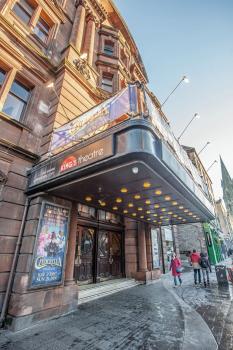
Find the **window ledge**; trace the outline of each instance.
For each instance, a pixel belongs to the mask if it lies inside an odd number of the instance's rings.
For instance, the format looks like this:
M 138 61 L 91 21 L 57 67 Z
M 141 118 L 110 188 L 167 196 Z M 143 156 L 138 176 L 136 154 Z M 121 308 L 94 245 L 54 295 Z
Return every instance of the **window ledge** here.
M 30 132 L 32 132 L 32 129 L 27 126 L 24 124 L 10 117 L 4 113 L 2 112 L 0 112 L 0 120 L 3 120 L 10 123 L 19 128 L 26 130 Z

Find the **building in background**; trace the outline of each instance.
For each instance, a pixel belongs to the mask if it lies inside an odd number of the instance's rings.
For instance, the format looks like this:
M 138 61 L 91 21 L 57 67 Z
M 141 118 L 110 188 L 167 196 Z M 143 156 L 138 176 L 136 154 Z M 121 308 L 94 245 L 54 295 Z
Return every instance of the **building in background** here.
M 187 252 L 195 249 L 200 252 L 200 251 L 204 251 L 208 252 L 209 257 L 212 264 L 216 264 L 218 262 L 223 258 L 222 253 L 225 250 L 221 235 L 221 231 L 219 230 L 216 209 L 215 212 L 215 220 L 209 222 L 203 223 L 199 223 L 185 224 L 177 226 L 178 238 L 179 246 L 182 259 L 187 260 L 186 256 Z M 211 180 L 196 151 L 194 147 L 183 146 L 193 164 L 197 170 L 202 179 L 204 184 L 205 192 L 214 207 L 215 205 L 213 190 Z
M 225 205 L 227 213 L 229 223 L 232 228 L 233 226 L 233 181 L 221 157 L 220 156 L 221 170 L 222 176 L 222 180 L 221 182 L 223 194 L 223 198 Z
M 223 201 L 220 199 L 216 201 L 216 206 L 215 204 L 217 218 L 221 232 L 224 243 L 227 252 L 230 248 L 232 248 L 233 242 L 233 237 L 232 235 L 233 233 L 229 217 L 225 208 Z
M 0 0 L 0 198 L 0 295 L 1 323 L 6 321 L 13 329 L 18 330 L 52 317 L 58 316 L 77 309 L 81 285 L 98 283 L 111 279 L 132 278 L 144 283 L 159 276 L 167 269 L 167 256 L 172 247 L 171 238 L 177 251 L 177 225 L 184 223 L 205 222 L 214 218 L 214 210 L 205 182 L 174 136 L 157 99 L 147 88 L 148 78 L 138 50 L 126 24 L 111 0 L 52 1 L 48 0 Z

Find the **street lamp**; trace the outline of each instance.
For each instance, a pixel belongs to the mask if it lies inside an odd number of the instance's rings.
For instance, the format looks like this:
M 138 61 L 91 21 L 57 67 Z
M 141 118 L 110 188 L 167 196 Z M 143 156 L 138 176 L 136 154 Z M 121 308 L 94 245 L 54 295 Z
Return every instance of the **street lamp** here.
M 188 77 L 184 75 L 176 86 L 171 92 L 168 96 L 160 106 L 160 109 L 162 109 L 162 108 L 167 101 L 170 97 L 172 95 L 182 82 L 189 83 L 189 81 Z
M 210 144 L 209 140 L 200 151 L 198 154 L 198 157 L 202 151 Z
M 199 119 L 200 117 L 201 116 L 197 113 L 195 113 L 191 120 L 189 122 L 185 127 L 181 133 L 178 138 L 178 142 L 182 136 L 188 128 L 190 124 L 191 124 L 194 119 Z
M 216 162 L 217 164 L 217 160 L 215 160 L 209 167 L 207 170 L 208 173 L 209 171 L 213 166 Z

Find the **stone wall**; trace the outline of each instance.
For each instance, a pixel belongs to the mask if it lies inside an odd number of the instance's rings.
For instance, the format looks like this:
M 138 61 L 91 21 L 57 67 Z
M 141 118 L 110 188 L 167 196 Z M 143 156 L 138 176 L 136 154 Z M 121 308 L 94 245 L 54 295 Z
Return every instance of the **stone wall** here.
M 195 249 L 200 252 L 201 251 L 207 251 L 204 233 L 203 227 L 201 223 L 193 223 L 195 224 L 191 224 L 177 225 L 177 235 L 178 239 L 179 249 L 181 253 L 189 251 L 191 251 Z

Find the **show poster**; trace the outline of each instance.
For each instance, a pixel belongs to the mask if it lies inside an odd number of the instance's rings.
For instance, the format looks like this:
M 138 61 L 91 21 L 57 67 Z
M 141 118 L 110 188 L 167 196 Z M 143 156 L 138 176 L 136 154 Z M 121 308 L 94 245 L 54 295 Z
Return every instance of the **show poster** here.
M 69 214 L 69 209 L 67 208 L 52 204 L 47 202 L 43 202 L 42 205 L 38 228 L 36 244 L 34 252 L 34 256 L 31 274 L 31 288 L 55 285 L 62 284 L 64 263 L 66 252 L 66 248 L 68 236 Z
M 152 251 L 152 255 L 153 269 L 158 268 L 159 268 L 160 264 L 159 248 L 158 239 L 158 234 L 157 229 L 151 229 L 151 237 Z

